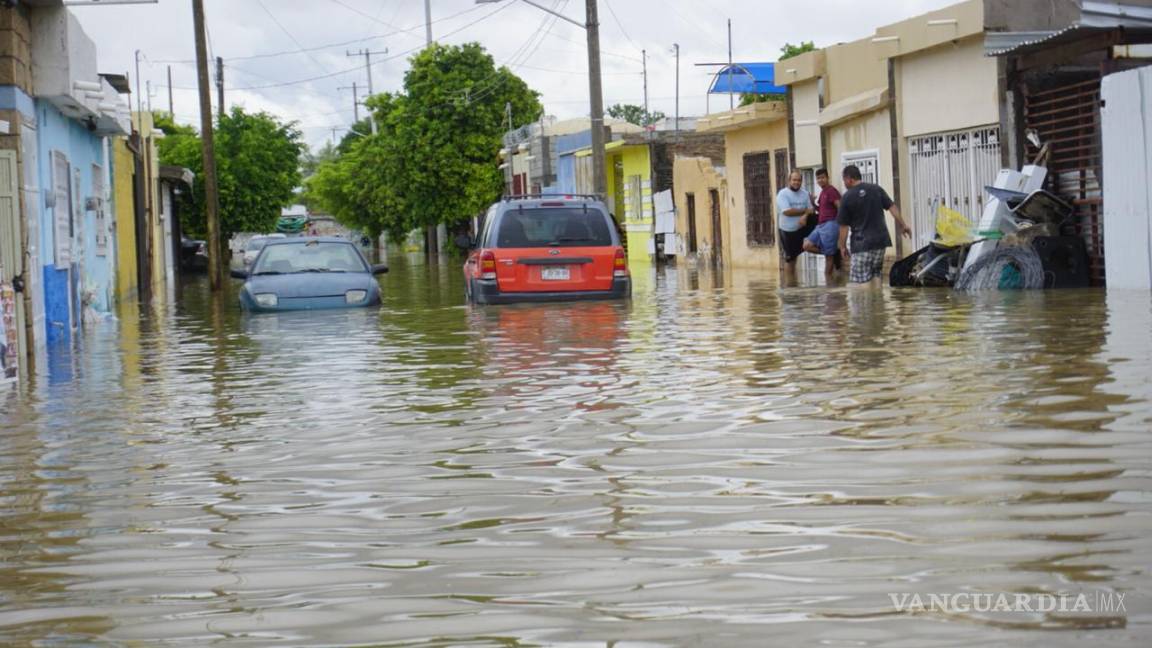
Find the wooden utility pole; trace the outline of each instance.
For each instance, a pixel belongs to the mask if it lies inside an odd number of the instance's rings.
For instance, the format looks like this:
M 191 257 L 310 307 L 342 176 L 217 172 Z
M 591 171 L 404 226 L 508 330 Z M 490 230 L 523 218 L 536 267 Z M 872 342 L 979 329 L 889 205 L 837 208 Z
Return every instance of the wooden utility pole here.
M 219 292 L 223 285 L 223 273 L 221 235 L 218 217 L 219 201 L 216 170 L 207 49 L 203 0 L 192 0 L 195 37 L 196 60 L 200 106 L 201 135 L 203 159 L 203 181 L 205 188 L 205 214 L 207 225 L 209 252 L 209 281 L 212 292 Z
M 588 66 L 590 90 L 590 101 L 591 141 L 594 181 L 594 192 L 602 199 L 607 199 L 606 159 L 600 54 L 598 12 L 597 0 L 586 0 L 586 21 Z
M 216 57 L 216 84 L 218 96 L 218 105 L 219 117 L 222 121 L 226 112 L 224 98 L 224 65 L 222 57 Z

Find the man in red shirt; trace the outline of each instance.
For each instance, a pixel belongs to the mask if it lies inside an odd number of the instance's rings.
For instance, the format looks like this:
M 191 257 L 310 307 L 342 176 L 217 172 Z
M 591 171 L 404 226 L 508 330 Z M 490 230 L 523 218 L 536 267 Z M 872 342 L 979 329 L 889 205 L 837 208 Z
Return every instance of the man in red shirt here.
M 839 237 L 839 227 L 836 220 L 841 198 L 840 192 L 829 181 L 827 169 L 819 169 L 816 173 L 816 180 L 821 190 L 815 202 L 818 213 L 818 220 L 816 228 L 804 239 L 803 250 L 810 253 L 823 255 L 825 259 L 825 274 L 829 276 L 833 273 L 839 259 L 838 241 Z

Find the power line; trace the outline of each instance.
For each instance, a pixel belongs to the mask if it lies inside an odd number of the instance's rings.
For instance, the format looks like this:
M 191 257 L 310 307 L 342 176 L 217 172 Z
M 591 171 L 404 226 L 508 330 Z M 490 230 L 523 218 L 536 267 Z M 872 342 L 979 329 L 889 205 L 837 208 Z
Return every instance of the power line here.
M 402 34 L 408 34 L 415 31 L 424 29 L 425 25 L 422 21 L 419 25 L 407 28 L 398 28 L 394 31 L 372 36 L 299 49 L 230 57 L 226 57 L 226 61 L 235 61 L 277 57 L 295 54 L 314 52 L 327 49 L 341 48 L 346 46 L 389 37 Z M 475 5 L 469 8 L 450 15 L 433 20 L 433 24 L 450 20 L 483 9 L 483 5 Z M 148 62 L 159 64 L 195 64 L 194 59 L 159 59 Z M 381 21 L 374 21 L 383 24 L 388 24 Z
M 299 49 L 298 51 L 306 53 L 310 60 L 316 65 L 318 69 L 326 69 L 311 53 L 305 52 L 303 47 L 299 41 L 295 38 L 267 7 L 262 0 L 256 0 L 259 5 L 269 17 Z
M 256 90 L 291 86 L 338 76 L 361 70 L 363 66 L 357 66 L 332 73 L 309 78 L 273 84 L 232 88 L 234 90 Z M 514 3 L 508 2 L 500 4 L 496 9 L 461 27 L 445 34 L 440 38 L 443 39 L 465 30 L 490 18 L 514 5 Z M 381 62 L 399 58 L 423 49 L 423 44 L 392 56 L 381 58 Z
M 641 49 L 631 38 L 623 26 L 615 11 L 610 0 L 605 0 L 605 4 L 619 29 L 629 43 L 636 49 Z

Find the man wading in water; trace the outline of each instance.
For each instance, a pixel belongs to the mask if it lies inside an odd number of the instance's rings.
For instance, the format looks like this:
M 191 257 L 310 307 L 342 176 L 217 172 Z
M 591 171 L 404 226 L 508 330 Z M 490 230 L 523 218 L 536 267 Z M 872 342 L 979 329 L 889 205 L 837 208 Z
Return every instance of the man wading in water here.
M 854 165 L 847 165 L 843 171 L 844 191 L 836 220 L 839 225 L 839 249 L 845 260 L 850 262 L 849 282 L 853 284 L 872 284 L 879 287 L 882 273 L 885 250 L 893 244 L 885 222 L 884 211 L 889 211 L 895 220 L 897 232 L 911 239 L 911 230 L 901 218 L 900 211 L 882 187 L 877 185 L 863 182 L 859 168 Z M 851 237 L 849 248 L 849 233 Z

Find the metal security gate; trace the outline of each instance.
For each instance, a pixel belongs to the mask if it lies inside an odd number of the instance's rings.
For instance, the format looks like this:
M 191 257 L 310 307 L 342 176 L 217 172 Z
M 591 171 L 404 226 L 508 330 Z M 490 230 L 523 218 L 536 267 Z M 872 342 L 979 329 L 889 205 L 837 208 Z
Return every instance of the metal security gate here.
M 774 234 L 773 213 L 774 204 L 770 183 L 770 154 L 766 152 L 745 154 L 743 158 L 744 181 L 746 202 L 747 240 L 748 246 L 772 246 L 775 240 Z
M 1041 141 L 1050 145 L 1051 155 L 1048 165 L 1048 185 L 1054 192 L 1071 201 L 1075 208 L 1074 220 L 1078 234 L 1084 238 L 1088 249 L 1091 277 L 1094 285 L 1103 285 L 1105 281 L 1103 224 L 1102 163 L 1102 149 L 1100 129 L 1100 78 L 1096 76 L 1090 79 L 1026 94 L 1024 105 L 1026 128 L 1035 129 Z M 1037 155 L 1037 149 L 1029 143 L 1027 152 L 1028 160 Z
M 977 129 L 935 134 L 909 138 L 910 174 L 911 185 L 910 204 L 915 250 L 929 243 L 935 236 L 936 211 L 938 206 L 944 205 L 960 213 L 974 223 L 979 222 L 986 198 L 985 186 L 993 184 L 1000 169 L 1000 142 L 998 126 L 988 126 Z

